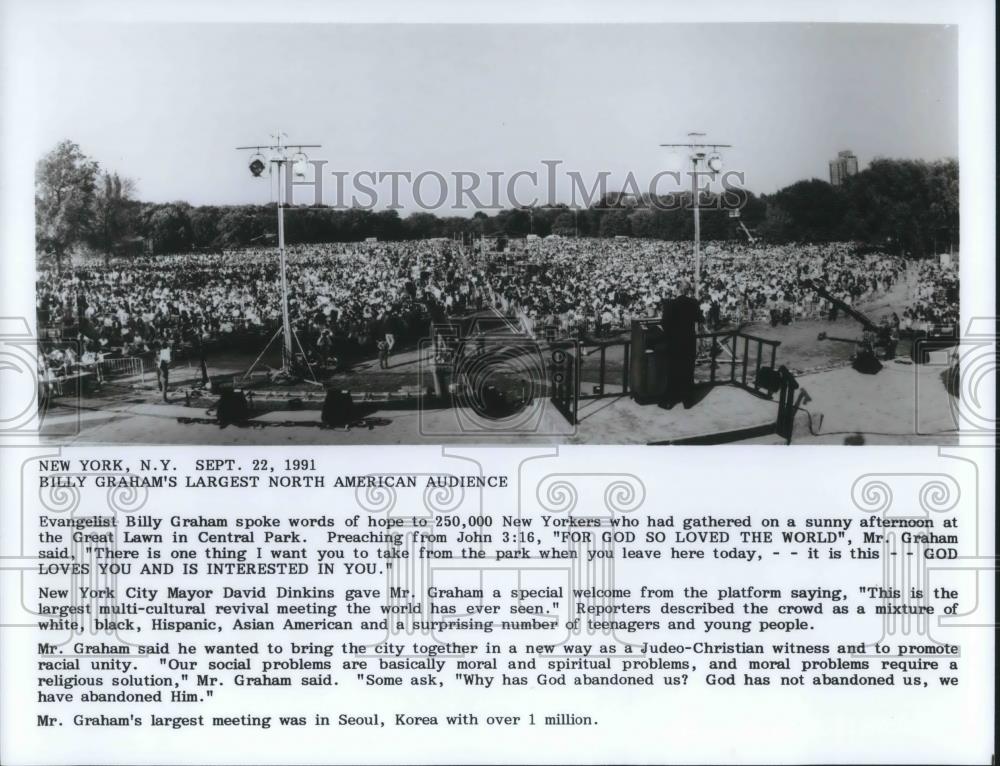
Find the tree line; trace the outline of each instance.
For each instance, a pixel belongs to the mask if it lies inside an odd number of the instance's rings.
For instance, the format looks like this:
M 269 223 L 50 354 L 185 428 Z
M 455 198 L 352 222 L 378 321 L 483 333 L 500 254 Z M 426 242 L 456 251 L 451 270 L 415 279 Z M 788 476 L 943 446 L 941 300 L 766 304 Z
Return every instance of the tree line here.
M 958 161 L 951 159 L 932 162 L 879 158 L 838 187 L 817 179 L 799 181 L 767 196 L 743 190 L 737 216 L 710 193 L 700 199 L 701 236 L 705 239 L 744 239 L 749 236 L 773 243 L 852 241 L 914 257 L 937 253 L 958 243 Z M 274 244 L 275 205 L 191 205 L 185 202 L 153 203 L 136 199 L 134 181 L 104 169 L 71 141 L 63 141 L 37 163 L 36 176 L 36 236 L 38 252 L 53 256 L 58 267 L 67 253 L 83 248 L 108 258 L 117 254 L 189 252 Z M 637 237 L 670 240 L 692 240 L 694 231 L 690 192 L 657 198 L 607 194 L 590 207 L 575 210 L 565 206 L 507 209 L 490 214 L 480 211 L 469 217 L 417 212 L 402 217 L 397 210 L 337 209 L 320 206 L 293 208 L 285 217 L 287 243 L 355 242 L 370 237 L 388 241 L 437 237 L 556 235 L 571 237 Z

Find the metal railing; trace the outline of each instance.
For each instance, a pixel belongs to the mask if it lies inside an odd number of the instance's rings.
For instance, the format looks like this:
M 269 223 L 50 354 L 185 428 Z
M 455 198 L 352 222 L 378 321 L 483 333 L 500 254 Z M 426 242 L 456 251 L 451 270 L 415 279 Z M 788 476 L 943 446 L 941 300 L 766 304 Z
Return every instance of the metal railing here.
M 137 378 L 140 385 L 145 383 L 143 361 L 140 357 L 121 357 L 100 360 L 97 365 L 101 378 L 105 380 L 113 377 L 122 378 Z
M 786 367 L 776 369 L 777 349 L 781 342 L 734 330 L 701 333 L 697 335 L 702 351 L 699 355 L 697 369 L 704 371 L 707 363 L 707 379 L 702 375 L 699 382 L 711 385 L 735 385 L 755 395 L 770 399 L 779 393 L 779 415 L 777 427 L 790 440 L 791 419 L 794 415 L 794 406 L 787 399 L 798 385 Z M 551 399 L 571 424 L 575 424 L 580 400 L 632 394 L 631 368 L 632 340 L 620 338 L 601 342 L 579 340 L 566 340 L 552 345 L 553 360 L 559 354 L 559 363 L 552 363 L 550 371 Z M 620 369 L 614 369 L 609 362 L 609 350 L 621 347 Z M 595 355 L 597 359 L 595 383 L 592 368 L 585 366 L 585 360 Z M 593 386 L 589 394 L 583 390 L 584 384 Z M 648 325 L 656 325 L 658 320 L 648 320 Z
M 597 398 L 608 396 L 627 395 L 630 391 L 630 367 L 631 341 L 623 339 L 617 339 L 594 343 L 583 341 L 577 341 L 575 345 L 582 365 L 582 360 L 598 353 L 598 378 L 594 388 L 590 394 L 581 393 L 581 398 Z M 608 360 L 608 348 L 622 347 L 622 353 L 621 372 L 616 375 L 609 369 Z
M 777 349 L 781 342 L 736 331 L 717 331 L 697 334 L 698 341 L 710 341 L 702 344 L 707 352 L 699 355 L 700 368 L 708 364 L 708 378 L 700 380 L 713 385 L 725 383 L 737 385 L 755 394 L 771 397 L 774 391 L 762 379 L 761 372 L 763 368 L 775 369 Z M 594 383 L 595 388 L 591 394 L 580 393 L 583 398 L 630 394 L 631 341 L 626 338 L 598 342 L 578 340 L 559 345 L 558 347 L 574 349 L 580 364 L 580 382 Z M 584 379 L 583 360 L 598 354 L 597 381 Z M 620 371 L 613 370 L 608 362 L 608 349 L 622 348 Z M 727 374 L 719 374 L 725 367 L 729 368 Z
M 550 399 L 558 411 L 565 417 L 569 424 L 574 425 L 578 424 L 578 414 L 580 394 L 579 365 L 580 358 L 578 346 L 557 347 L 551 351 L 549 375 L 551 393 Z
M 756 394 L 765 394 L 770 398 L 774 392 L 761 379 L 761 372 L 764 367 L 775 370 L 776 354 L 780 341 L 770 340 L 738 331 L 699 333 L 698 340 L 708 340 L 709 384 L 726 382 L 737 385 Z M 718 378 L 719 368 L 729 366 L 728 380 Z M 754 369 L 751 377 L 750 368 Z

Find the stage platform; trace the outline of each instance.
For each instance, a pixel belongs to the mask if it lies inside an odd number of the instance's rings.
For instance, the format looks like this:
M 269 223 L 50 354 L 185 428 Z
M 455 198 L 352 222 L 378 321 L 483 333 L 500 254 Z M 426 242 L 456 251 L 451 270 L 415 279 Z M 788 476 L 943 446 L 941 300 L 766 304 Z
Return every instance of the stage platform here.
M 202 421 L 212 418 L 200 407 L 156 403 L 119 405 L 94 412 L 55 408 L 46 415 L 44 431 L 61 441 L 88 443 L 237 444 L 644 444 L 711 435 L 717 432 L 772 425 L 777 411 L 776 403 L 758 399 L 736 388 L 716 387 L 688 411 L 680 405 L 668 411 L 654 405 L 639 405 L 626 396 L 581 401 L 578 426 L 571 426 L 549 400 L 538 402 L 509 421 L 488 421 L 466 406 L 453 408 L 413 406 L 410 410 L 371 404 L 365 412 L 367 424 L 344 429 L 319 428 L 320 410 L 314 409 L 256 411 L 247 426 L 220 426 Z M 58 437 L 78 422 L 81 432 L 62 440 Z
M 702 398 L 688 410 L 679 405 L 667 411 L 654 404 L 639 405 L 625 394 L 580 399 L 577 424 L 572 426 L 548 399 L 541 399 L 509 421 L 485 421 L 467 406 L 448 407 L 434 400 L 415 396 L 403 399 L 359 402 L 367 424 L 346 429 L 320 428 L 321 391 L 294 410 L 286 397 L 255 397 L 249 425 L 221 427 L 213 422 L 214 414 L 205 411 L 216 399 L 208 395 L 186 403 L 183 394 L 172 392 L 170 403 L 163 403 L 157 391 L 135 391 L 121 398 L 81 399 L 78 410 L 71 401 L 59 402 L 46 413 L 41 434 L 53 443 L 138 444 L 482 444 L 641 444 L 702 443 L 785 444 L 785 439 L 763 433 L 777 418 L 777 401 L 760 398 L 729 384 L 702 389 Z M 878 375 L 863 375 L 846 366 L 798 375 L 801 393 L 805 395 L 795 419 L 793 444 L 957 444 L 955 400 L 945 389 L 942 374 L 945 364 L 914 365 L 901 360 L 887 363 Z

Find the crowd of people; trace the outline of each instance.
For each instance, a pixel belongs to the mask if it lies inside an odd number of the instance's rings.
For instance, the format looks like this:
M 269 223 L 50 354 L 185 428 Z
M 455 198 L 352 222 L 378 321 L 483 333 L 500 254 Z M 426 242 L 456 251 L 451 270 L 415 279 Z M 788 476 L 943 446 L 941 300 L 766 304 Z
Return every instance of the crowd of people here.
M 88 265 L 59 273 L 41 271 L 36 286 L 39 327 L 61 327 L 63 336 L 78 337 L 100 354 L 115 350 L 126 356 L 146 354 L 168 341 L 178 346 L 197 346 L 243 338 L 255 342 L 274 330 L 282 314 L 279 268 L 273 249 L 139 258 L 111 262 L 108 266 Z M 442 247 L 436 242 L 307 246 L 288 248 L 288 310 L 300 343 L 342 353 L 375 346 L 379 339 L 425 333 L 429 321 L 471 309 L 470 279 L 459 276 L 454 248 Z
M 629 239 L 570 239 L 553 237 L 521 241 L 504 249 L 439 240 L 295 245 L 287 250 L 288 307 L 302 352 L 336 368 L 338 361 L 376 352 L 383 368 L 397 343 L 427 337 L 432 323 L 492 306 L 517 315 L 538 331 L 599 336 L 627 329 L 632 318 L 657 315 L 661 301 L 693 276 L 692 243 Z M 38 273 L 37 304 L 39 327 L 76 341 L 80 352 L 95 357 L 157 357 L 164 347 L 201 350 L 215 346 L 256 352 L 280 326 L 281 296 L 278 260 L 273 249 L 248 249 L 218 253 L 135 257 Z M 888 292 L 904 277 L 915 280 L 903 259 L 882 253 L 861 253 L 851 244 L 763 245 L 723 242 L 704 245 L 697 301 L 711 326 L 750 321 L 791 322 L 802 318 L 828 316 L 837 309 L 808 286 L 813 281 L 850 306 Z M 957 317 L 957 269 L 935 261 L 918 264 L 911 305 L 903 311 L 902 326 L 914 329 Z
M 533 323 L 562 328 L 584 326 L 598 334 L 627 326 L 631 318 L 656 315 L 661 301 L 675 293 L 677 285 L 694 277 L 692 244 L 650 240 L 554 240 L 550 238 L 536 242 L 525 252 L 508 258 L 491 280 L 504 300 L 524 311 Z M 851 244 L 839 243 L 760 246 L 726 242 L 709 244 L 704 247 L 697 299 L 704 315 L 713 328 L 728 323 L 764 321 L 774 323 L 824 316 L 836 309 L 807 285 L 810 281 L 824 285 L 833 296 L 850 305 L 887 293 L 905 272 L 904 260 L 884 254 L 862 254 Z
M 952 334 L 959 321 L 959 273 L 957 261 L 945 256 L 944 259 L 921 261 L 912 275 L 911 298 L 908 306 L 903 310 L 901 318 L 901 329 L 915 333 L 939 332 L 945 334 Z

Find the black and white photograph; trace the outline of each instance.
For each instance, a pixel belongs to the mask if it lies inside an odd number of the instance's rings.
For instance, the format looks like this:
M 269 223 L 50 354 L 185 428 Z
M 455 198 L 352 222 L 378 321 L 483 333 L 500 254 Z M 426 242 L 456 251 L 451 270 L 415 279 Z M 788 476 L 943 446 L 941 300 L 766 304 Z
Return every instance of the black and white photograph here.
M 996 7 L 987 0 L 724 0 L 711 3 L 576 0 L 0 0 L 0 763 L 4 766 L 673 765 L 997 764 L 996 345 Z
M 34 113 L 38 402 L 44 437 L 63 444 L 949 444 L 958 442 L 964 381 L 959 360 L 959 283 L 958 29 L 937 24 L 182 24 L 52 25 L 36 75 Z

